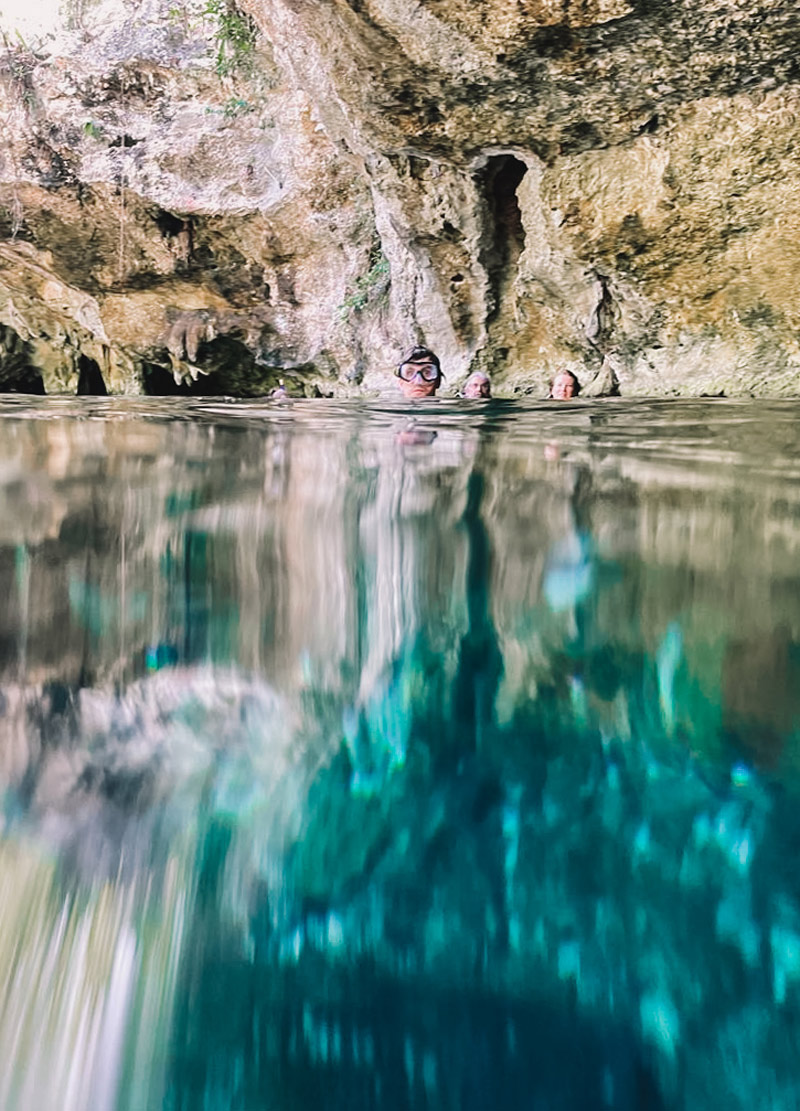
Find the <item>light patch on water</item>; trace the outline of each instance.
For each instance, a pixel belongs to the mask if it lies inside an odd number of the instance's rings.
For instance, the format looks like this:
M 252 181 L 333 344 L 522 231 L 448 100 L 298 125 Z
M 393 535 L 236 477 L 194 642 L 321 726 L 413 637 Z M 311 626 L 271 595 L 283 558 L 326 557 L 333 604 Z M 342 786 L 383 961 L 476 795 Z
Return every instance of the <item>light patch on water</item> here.
M 744 890 L 732 890 L 718 905 L 716 917 L 716 930 L 718 937 L 739 949 L 746 964 L 753 968 L 758 966 L 760 957 L 761 935 L 753 920 L 748 892 Z
M 422 1067 L 423 1081 L 427 1098 L 430 1104 L 432 1103 L 438 1087 L 438 1070 L 436 1058 L 431 1051 L 427 1050 L 423 1053 Z
M 633 848 L 635 856 L 646 856 L 650 848 L 651 840 L 650 828 L 647 823 L 643 823 L 638 829 L 634 839 Z
M 403 1058 L 407 1084 L 409 1089 L 413 1090 L 415 1084 L 416 1074 L 416 1060 L 413 1042 L 410 1037 L 405 1036 L 403 1046 Z
M 743 872 L 747 871 L 751 863 L 753 850 L 753 836 L 751 830 L 742 824 L 742 812 L 740 807 L 732 803 L 724 805 L 718 815 L 713 832 L 714 838 L 731 865 L 738 871 Z
M 793 929 L 783 925 L 774 925 L 770 932 L 770 941 L 773 963 L 773 992 L 776 1003 L 783 1005 L 786 1001 L 788 983 L 800 981 L 800 933 Z
M 580 974 L 580 946 L 573 941 L 563 943 L 558 947 L 557 960 L 558 975 L 561 980 L 578 979 Z
M 85 908 L 68 898 L 60 899 L 51 865 L 7 844 L 0 855 L 3 922 L 0 931 L 0 980 L 4 986 L 4 1005 L 0 1022 L 0 1053 L 5 1064 L 0 1087 L 0 1105 L 11 1111 L 38 1111 L 43 1107 L 58 1107 L 64 1111 L 81 1111 L 89 1107 L 102 1111 L 114 1109 L 129 1012 L 135 987 L 137 964 L 131 890 L 102 887 Z
M 656 655 L 660 706 L 665 727 L 669 735 L 674 732 L 676 723 L 675 704 L 675 682 L 677 671 L 683 655 L 683 639 L 680 627 L 676 620 L 669 624 Z
M 327 947 L 330 949 L 340 949 L 344 944 L 344 927 L 342 919 L 337 914 L 330 914 L 327 923 Z
M 734 787 L 744 787 L 748 786 L 752 783 L 753 777 L 752 772 L 744 764 L 738 763 L 731 770 L 731 782 Z
M 91 1097 L 91 1106 L 98 1109 L 114 1109 L 117 1089 L 122 1064 L 128 1014 L 133 996 L 137 971 L 136 950 L 136 937 L 130 926 L 122 928 L 117 942 L 106 1005 L 100 1024 L 97 1055 L 98 1065 Z
M 604 1104 L 609 1107 L 613 1107 L 615 1102 L 615 1088 L 613 1072 L 607 1068 L 603 1070 L 602 1085 L 602 1092 Z
M 174 868 L 167 867 L 162 887 L 138 894 L 135 886 L 102 884 L 80 898 L 61 894 L 52 862 L 13 842 L 0 847 L 0 983 L 4 1002 L 0 1017 L 0 1053 L 5 1064 L 0 1077 L 0 1105 L 6 1111 L 40 1111 L 44 1106 L 66 1111 L 115 1111 L 118 1107 L 161 1106 L 167 1059 L 165 1033 L 171 1020 L 183 934 L 183 891 L 175 881 Z M 119 1103 L 122 1068 L 126 1068 L 125 1104 Z M 138 934 L 143 916 L 150 919 L 144 938 Z M 131 1045 L 135 1052 L 126 1067 L 125 1055 Z
M 642 999 L 640 1005 L 640 1019 L 644 1038 L 671 1058 L 675 1055 L 680 1037 L 680 1020 L 678 1012 L 671 998 L 664 991 L 647 993 Z
M 509 909 L 508 933 L 509 943 L 514 950 L 519 948 L 519 925 L 513 913 L 514 901 L 514 880 L 518 863 L 521 825 L 520 814 L 520 802 L 523 789 L 515 784 L 508 792 L 509 797 L 501 812 L 502 832 L 505 847 L 504 858 L 505 890 L 506 904 Z
M 592 561 L 589 543 L 585 537 L 574 534 L 553 545 L 543 583 L 543 594 L 551 610 L 557 613 L 570 610 L 591 593 L 594 585 L 594 566 Z

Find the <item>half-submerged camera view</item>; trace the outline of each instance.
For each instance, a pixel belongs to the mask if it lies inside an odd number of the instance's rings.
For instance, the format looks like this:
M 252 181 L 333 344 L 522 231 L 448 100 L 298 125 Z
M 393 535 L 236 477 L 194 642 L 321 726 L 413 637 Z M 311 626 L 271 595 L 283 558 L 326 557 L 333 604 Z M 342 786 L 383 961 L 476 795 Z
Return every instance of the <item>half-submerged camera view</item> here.
M 0 766 L 3 780 L 0 855 L 0 1104 L 6 1111 L 310 1109 L 532 1109 L 536 1111 L 796 1108 L 800 1102 L 800 807 L 800 439 L 797 403 L 610 403 L 552 408 L 497 402 L 478 413 L 442 404 L 422 411 L 374 405 L 179 402 L 168 412 L 147 401 L 14 398 L 0 405 Z

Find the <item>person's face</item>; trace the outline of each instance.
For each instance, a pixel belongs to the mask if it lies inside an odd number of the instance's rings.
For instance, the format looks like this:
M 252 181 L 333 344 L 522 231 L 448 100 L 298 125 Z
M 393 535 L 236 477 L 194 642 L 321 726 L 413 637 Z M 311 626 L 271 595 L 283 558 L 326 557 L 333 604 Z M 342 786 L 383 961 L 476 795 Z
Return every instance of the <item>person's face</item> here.
M 435 395 L 441 379 L 440 369 L 433 363 L 429 361 L 403 363 L 399 369 L 398 378 L 403 395 L 409 399 L 423 398 Z
M 554 377 L 551 392 L 552 398 L 561 400 L 573 398 L 576 394 L 576 383 L 574 377 L 570 374 L 566 372 L 561 372 Z
M 486 399 L 491 397 L 491 384 L 489 378 L 481 374 L 474 374 L 467 382 L 464 388 L 464 397 L 470 399 Z

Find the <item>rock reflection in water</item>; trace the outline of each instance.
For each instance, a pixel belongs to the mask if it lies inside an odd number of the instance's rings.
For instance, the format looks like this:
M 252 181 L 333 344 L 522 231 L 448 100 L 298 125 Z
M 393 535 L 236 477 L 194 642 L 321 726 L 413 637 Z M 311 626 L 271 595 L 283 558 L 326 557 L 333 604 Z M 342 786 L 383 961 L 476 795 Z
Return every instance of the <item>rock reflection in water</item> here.
M 0 640 L 3 839 L 0 843 L 0 1050 L 7 1065 L 0 1097 L 3 1107 L 480 1107 L 747 1108 L 798 1104 L 795 1033 L 800 1006 L 800 905 L 791 861 L 800 830 L 796 802 L 800 612 L 794 414 L 790 405 L 575 406 L 568 414 L 496 404 L 468 414 L 441 404 L 414 415 L 414 437 L 403 409 L 196 403 L 166 413 L 148 402 L 13 400 L 0 412 Z

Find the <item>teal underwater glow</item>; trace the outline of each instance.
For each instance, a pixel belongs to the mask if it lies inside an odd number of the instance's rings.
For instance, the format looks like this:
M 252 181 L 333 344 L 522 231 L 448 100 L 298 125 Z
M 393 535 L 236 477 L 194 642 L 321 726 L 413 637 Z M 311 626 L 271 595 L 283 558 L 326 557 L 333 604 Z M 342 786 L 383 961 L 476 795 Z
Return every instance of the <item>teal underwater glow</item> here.
M 789 1109 L 800 1105 L 800 896 L 795 859 L 800 837 L 800 509 L 798 407 L 793 403 L 607 403 L 390 406 L 185 402 L 170 411 L 151 402 L 13 398 L 0 405 L 0 618 L 2 829 L 0 852 L 1 1106 L 9 1111 L 55 1106 L 72 1109 L 447 1108 Z

